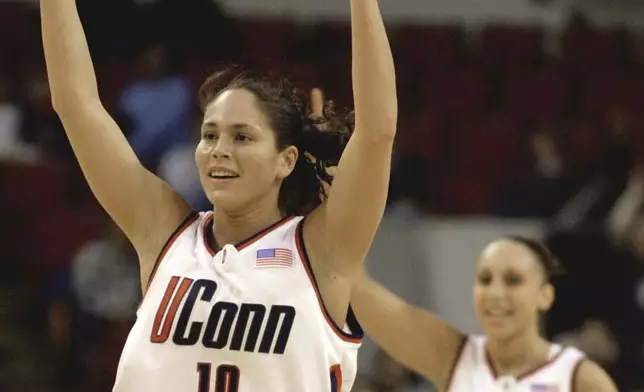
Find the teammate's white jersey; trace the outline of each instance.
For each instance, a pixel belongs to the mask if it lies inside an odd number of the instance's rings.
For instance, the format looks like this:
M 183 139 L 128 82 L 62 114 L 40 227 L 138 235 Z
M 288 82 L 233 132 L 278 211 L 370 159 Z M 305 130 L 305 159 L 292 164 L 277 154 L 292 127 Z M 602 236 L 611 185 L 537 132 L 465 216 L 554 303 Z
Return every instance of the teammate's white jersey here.
M 577 369 L 584 358 L 584 353 L 574 348 L 551 344 L 549 353 L 550 359 L 547 364 L 520 377 L 497 377 L 489 361 L 485 348 L 485 336 L 469 336 L 466 341 L 461 351 L 453 372 L 447 391 L 452 392 L 573 392 L 573 381 Z
M 198 213 L 188 218 L 169 240 L 158 260 L 147 292 L 137 314 L 138 318 L 127 340 L 119 363 L 114 392 L 292 392 L 348 392 L 353 384 L 357 368 L 357 353 L 363 333 L 350 310 L 344 330 L 335 325 L 324 307 L 303 244 L 302 217 L 287 218 L 235 246 L 227 245 L 217 252 L 213 250 L 206 233 L 212 230 L 213 213 Z

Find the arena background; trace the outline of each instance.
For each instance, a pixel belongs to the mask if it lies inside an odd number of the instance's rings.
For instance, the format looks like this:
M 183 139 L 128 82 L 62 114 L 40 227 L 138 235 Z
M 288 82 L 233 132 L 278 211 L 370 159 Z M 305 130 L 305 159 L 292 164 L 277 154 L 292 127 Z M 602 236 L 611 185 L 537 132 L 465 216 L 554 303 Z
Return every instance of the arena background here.
M 405 298 L 435 311 L 468 332 L 479 331 L 470 300 L 476 256 L 486 242 L 504 233 L 536 235 L 550 244 L 569 272 L 557 282 L 558 299 L 543 328 L 550 338 L 580 347 L 610 371 L 623 391 L 644 391 L 644 134 L 642 119 L 644 104 L 644 2 L 632 0 L 380 0 L 397 65 L 400 107 L 400 120 L 388 211 L 369 257 L 369 267 L 375 276 Z M 40 40 L 37 1 L 0 1 L 0 391 L 110 391 L 123 341 L 132 322 L 139 297 L 137 264 L 131 248 L 98 207 L 83 180 L 57 117 L 51 108 Z M 305 88 L 318 86 L 341 106 L 351 105 L 349 5 L 346 0 L 78 0 L 97 70 L 103 102 L 116 117 L 143 162 L 177 188 L 197 208 L 208 208 L 195 177 L 192 153 L 196 139 L 195 89 L 208 73 L 231 61 L 248 67 L 284 73 Z M 367 341 L 360 357 L 360 379 L 355 391 L 425 391 L 431 388 L 393 363 Z

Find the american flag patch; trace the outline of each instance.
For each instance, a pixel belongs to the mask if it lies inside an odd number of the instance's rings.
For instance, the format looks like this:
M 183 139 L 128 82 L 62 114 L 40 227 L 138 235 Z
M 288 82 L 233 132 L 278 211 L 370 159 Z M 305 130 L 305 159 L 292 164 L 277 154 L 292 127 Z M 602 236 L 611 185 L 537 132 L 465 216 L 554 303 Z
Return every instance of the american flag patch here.
M 558 392 L 560 391 L 559 387 L 555 385 L 539 384 L 532 384 L 531 388 L 531 392 Z
M 263 249 L 257 250 L 256 255 L 256 268 L 277 267 L 291 267 L 293 264 L 293 254 L 290 249 L 282 248 L 271 248 L 269 249 Z

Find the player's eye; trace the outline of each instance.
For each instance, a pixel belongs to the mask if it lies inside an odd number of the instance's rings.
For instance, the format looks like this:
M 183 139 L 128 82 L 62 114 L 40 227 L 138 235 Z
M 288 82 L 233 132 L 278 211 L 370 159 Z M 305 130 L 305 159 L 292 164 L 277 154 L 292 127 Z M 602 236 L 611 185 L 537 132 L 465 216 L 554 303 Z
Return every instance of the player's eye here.
M 251 139 L 252 138 L 248 135 L 243 133 L 241 133 L 237 135 L 236 140 L 243 141 L 250 141 Z

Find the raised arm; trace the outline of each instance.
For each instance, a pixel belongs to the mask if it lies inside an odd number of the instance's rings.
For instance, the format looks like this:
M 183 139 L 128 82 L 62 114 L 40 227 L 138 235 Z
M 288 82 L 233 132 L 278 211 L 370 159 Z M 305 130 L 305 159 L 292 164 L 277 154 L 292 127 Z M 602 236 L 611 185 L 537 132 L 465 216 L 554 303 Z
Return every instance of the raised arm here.
M 394 64 L 385 29 L 376 0 L 351 0 L 351 7 L 354 105 L 355 109 L 355 130 L 342 156 L 326 203 L 312 214 L 305 226 L 305 241 L 312 254 L 318 257 L 333 274 L 348 277 L 356 276 L 371 244 L 384 211 L 389 181 L 391 155 L 397 120 L 397 103 Z
M 435 383 L 439 391 L 445 391 L 465 338 L 461 332 L 445 323 L 435 315 L 423 309 L 412 306 L 365 274 L 354 285 L 351 298 L 351 304 L 358 320 L 368 335 L 395 360 L 422 375 Z
M 132 242 L 140 256 L 142 284 L 146 286 L 157 254 L 170 235 L 190 212 L 189 206 L 166 184 L 143 167 L 115 122 L 106 111 L 100 101 L 95 73 L 84 33 L 77 10 L 75 0 L 42 0 L 40 4 L 43 41 L 53 105 L 63 124 L 73 149 L 91 189 L 98 200 Z

